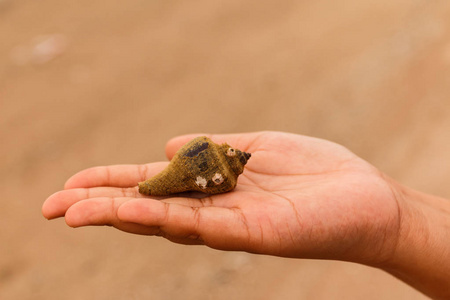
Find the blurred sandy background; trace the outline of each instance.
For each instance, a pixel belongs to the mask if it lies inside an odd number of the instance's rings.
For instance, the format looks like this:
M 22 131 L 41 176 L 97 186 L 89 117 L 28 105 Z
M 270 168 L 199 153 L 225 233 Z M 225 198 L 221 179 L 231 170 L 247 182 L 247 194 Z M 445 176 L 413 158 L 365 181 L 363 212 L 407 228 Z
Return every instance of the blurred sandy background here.
M 77 171 L 91 166 L 164 160 L 164 143 L 175 135 L 194 132 L 240 132 L 266 130 L 280 130 L 329 139 L 342 144 L 401 182 L 418 189 L 450 198 L 450 4 L 448 0 L 306 1 L 233 0 L 201 1 L 115 1 L 0 0 L 0 299 L 428 299 L 388 274 L 364 266 L 339 262 L 285 259 L 212 250 L 205 247 L 176 245 L 159 238 L 130 235 L 107 227 L 71 229 L 61 220 L 47 222 L 39 212 L 46 197 L 62 188 L 65 180 Z

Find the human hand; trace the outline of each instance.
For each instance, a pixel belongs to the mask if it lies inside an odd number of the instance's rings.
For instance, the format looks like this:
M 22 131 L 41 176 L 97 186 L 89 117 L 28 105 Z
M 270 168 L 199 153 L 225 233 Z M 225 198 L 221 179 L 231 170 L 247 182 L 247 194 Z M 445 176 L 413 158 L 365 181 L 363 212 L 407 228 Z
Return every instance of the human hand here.
M 197 199 L 193 193 L 164 198 L 144 196 L 138 193 L 136 184 L 160 172 L 168 163 L 164 162 L 141 165 L 122 165 L 91 168 L 77 173 L 66 182 L 64 190 L 57 192 L 47 199 L 42 208 L 43 215 L 50 219 L 64 216 L 68 226 L 107 225 L 131 233 L 162 236 L 174 242 L 185 244 L 204 244 L 213 248 L 225 250 L 240 250 L 257 253 L 289 257 L 337 259 L 376 265 L 387 259 L 394 244 L 399 222 L 398 205 L 394 190 L 378 170 L 343 147 L 327 141 L 298 135 L 276 132 L 261 132 L 244 134 L 210 135 L 211 139 L 217 143 L 225 142 L 252 155 L 234 191 Z M 180 147 L 195 136 L 190 135 L 175 138 L 167 143 L 166 155 L 171 158 Z
M 68 226 L 107 225 L 131 233 L 162 236 L 174 242 L 185 244 L 204 244 L 213 248 L 225 250 L 237 250 L 288 257 L 332 259 L 351 261 L 381 268 L 435 299 L 450 299 L 449 261 L 450 253 L 450 206 L 448 200 L 409 189 L 388 178 L 371 165 L 337 144 L 314 138 L 278 132 L 261 132 L 244 134 L 210 135 L 211 139 L 218 143 L 225 142 L 252 155 L 233 192 L 197 198 L 199 194 L 189 193 L 165 198 L 144 196 L 138 193 L 137 184 L 161 171 L 169 162 L 152 163 L 144 165 L 120 165 L 87 169 L 76 174 L 66 182 L 65 189 L 50 196 L 43 205 L 42 212 L 47 219 L 65 216 Z M 176 137 L 167 143 L 166 155 L 171 158 L 180 147 L 195 136 Z

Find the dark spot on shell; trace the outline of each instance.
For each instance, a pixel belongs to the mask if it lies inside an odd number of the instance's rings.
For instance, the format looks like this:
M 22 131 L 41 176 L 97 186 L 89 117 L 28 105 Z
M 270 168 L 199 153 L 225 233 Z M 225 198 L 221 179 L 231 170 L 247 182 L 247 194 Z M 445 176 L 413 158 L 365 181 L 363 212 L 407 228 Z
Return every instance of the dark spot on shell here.
M 245 156 L 246 160 L 250 160 L 248 159 L 251 157 L 251 153 L 243 152 L 244 156 Z
M 208 165 L 207 161 L 203 161 L 203 162 L 198 165 L 200 166 L 198 166 L 201 172 L 203 172 L 207 171 L 208 167 Z
M 250 157 L 251 157 L 251 154 L 246 152 L 242 152 L 242 154 L 239 159 L 242 164 L 245 165 Z
M 192 157 L 196 156 L 201 152 L 207 149 L 209 145 L 208 142 L 205 142 L 193 148 L 188 151 L 185 155 L 187 157 Z

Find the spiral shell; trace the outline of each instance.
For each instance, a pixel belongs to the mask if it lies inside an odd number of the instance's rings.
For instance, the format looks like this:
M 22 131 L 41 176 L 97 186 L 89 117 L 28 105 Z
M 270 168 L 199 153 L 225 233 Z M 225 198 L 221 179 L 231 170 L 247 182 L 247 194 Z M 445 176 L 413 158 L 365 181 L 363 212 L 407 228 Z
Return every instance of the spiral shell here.
M 189 191 L 197 191 L 209 194 L 216 194 L 230 191 L 236 187 L 238 177 L 243 171 L 245 165 L 251 156 L 250 154 L 231 147 L 227 143 L 220 145 L 215 143 L 206 137 L 198 137 L 185 144 L 175 155 L 168 166 L 162 172 L 151 178 L 143 182 L 138 183 L 140 193 L 145 195 L 162 196 Z

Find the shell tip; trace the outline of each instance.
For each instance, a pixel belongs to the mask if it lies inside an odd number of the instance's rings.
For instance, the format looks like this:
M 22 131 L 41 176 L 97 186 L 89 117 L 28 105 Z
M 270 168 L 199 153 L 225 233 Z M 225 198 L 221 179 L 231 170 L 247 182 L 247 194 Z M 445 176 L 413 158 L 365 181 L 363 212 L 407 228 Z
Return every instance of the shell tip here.
M 247 160 L 249 160 L 251 156 L 251 153 L 243 152 L 244 155 Z
M 138 187 L 139 193 L 145 195 L 149 195 L 150 193 L 150 189 L 148 184 L 144 181 L 142 182 L 138 182 Z

